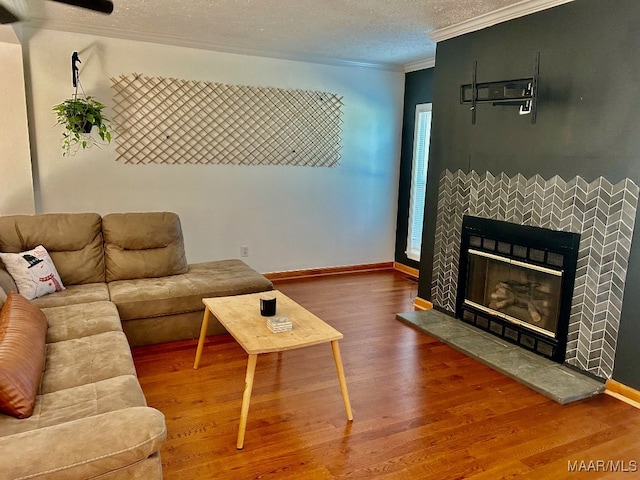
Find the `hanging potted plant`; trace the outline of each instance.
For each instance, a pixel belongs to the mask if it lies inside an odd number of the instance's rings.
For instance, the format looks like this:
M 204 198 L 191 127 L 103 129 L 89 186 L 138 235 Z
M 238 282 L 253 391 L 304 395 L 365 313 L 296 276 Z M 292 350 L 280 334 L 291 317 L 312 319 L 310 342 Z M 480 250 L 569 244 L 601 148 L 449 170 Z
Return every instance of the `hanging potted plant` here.
M 53 107 L 57 115 L 57 124 L 63 125 L 65 129 L 62 140 L 62 147 L 66 154 L 75 153 L 80 147 L 87 148 L 99 143 L 91 134 L 94 126 L 97 130 L 97 134 L 102 142 L 108 144 L 111 140 L 111 134 L 109 130 L 109 120 L 104 116 L 102 112 L 104 105 L 90 96 L 78 96 L 76 92 L 73 97 Z

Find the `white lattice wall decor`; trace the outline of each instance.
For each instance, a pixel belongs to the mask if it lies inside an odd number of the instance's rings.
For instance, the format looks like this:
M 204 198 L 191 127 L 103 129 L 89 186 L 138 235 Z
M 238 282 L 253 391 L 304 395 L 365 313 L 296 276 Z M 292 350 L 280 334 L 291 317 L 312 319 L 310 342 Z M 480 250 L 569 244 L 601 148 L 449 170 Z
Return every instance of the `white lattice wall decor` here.
M 338 164 L 341 154 L 342 98 L 333 93 L 233 85 L 145 76 L 134 74 L 111 79 L 112 83 L 116 129 L 115 141 L 118 160 L 127 163 L 274 165 L 333 167 Z

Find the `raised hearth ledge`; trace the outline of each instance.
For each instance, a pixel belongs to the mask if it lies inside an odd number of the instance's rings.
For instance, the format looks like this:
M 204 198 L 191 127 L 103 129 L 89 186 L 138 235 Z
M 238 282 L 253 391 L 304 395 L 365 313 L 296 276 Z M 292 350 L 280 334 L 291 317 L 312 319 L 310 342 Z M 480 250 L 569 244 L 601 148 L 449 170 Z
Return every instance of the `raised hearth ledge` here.
M 566 366 L 556 363 L 466 324 L 450 316 L 435 310 L 426 310 L 396 314 L 397 319 L 445 343 L 459 351 L 523 384 L 537 392 L 561 404 L 565 404 L 591 397 L 605 391 L 605 384 Z

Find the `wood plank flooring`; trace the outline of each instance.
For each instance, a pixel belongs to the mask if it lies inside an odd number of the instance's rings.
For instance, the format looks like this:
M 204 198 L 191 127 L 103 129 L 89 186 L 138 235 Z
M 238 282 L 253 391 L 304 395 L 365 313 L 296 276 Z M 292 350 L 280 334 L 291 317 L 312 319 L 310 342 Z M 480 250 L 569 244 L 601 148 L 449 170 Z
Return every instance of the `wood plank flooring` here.
M 165 479 L 399 479 L 567 479 L 575 478 L 628 479 L 640 477 L 640 410 L 606 395 L 564 407 L 395 319 L 397 312 L 410 311 L 418 285 L 399 272 L 386 271 L 273 282 L 278 289 L 345 334 L 340 344 L 354 417 L 353 423 L 347 421 L 329 344 L 259 356 L 243 451 L 235 449 L 247 356 L 228 334 L 207 338 L 199 370 L 192 370 L 197 341 L 184 341 L 134 349 L 134 360 L 148 403 L 165 414 L 169 436 L 161 452 Z

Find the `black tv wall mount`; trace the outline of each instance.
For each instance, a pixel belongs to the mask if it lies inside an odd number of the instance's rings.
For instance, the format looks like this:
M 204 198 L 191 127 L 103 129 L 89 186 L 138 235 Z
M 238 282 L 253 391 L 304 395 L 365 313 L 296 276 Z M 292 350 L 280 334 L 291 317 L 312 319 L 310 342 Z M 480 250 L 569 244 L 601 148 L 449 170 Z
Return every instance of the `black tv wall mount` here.
M 536 54 L 533 76 L 519 79 L 477 83 L 477 61 L 473 61 L 472 84 L 461 84 L 460 89 L 460 104 L 471 104 L 472 124 L 476 124 L 476 108 L 478 104 L 490 103 L 494 106 L 518 106 L 520 115 L 531 114 L 531 124 L 535 124 L 536 120 L 539 74 L 540 52 Z

